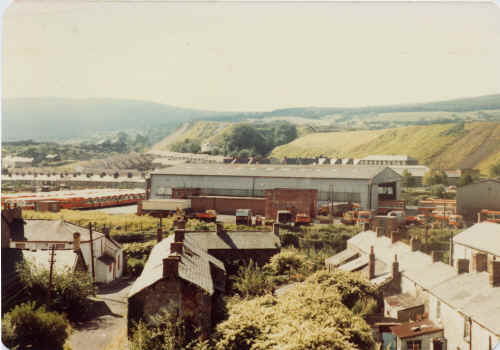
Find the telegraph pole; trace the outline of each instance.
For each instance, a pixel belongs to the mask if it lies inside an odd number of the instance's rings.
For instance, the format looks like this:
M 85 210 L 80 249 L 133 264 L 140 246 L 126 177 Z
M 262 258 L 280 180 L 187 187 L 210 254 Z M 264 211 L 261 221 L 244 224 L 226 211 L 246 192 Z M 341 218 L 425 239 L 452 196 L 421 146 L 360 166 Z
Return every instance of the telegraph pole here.
M 50 303 L 51 299 L 51 294 L 53 278 L 53 266 L 55 262 L 55 246 L 54 243 L 51 247 L 51 249 L 49 255 L 49 267 L 50 265 L 49 272 L 49 279 L 48 292 L 47 290 L 48 296 L 48 303 Z
M 92 278 L 94 284 L 95 282 L 95 275 L 94 258 L 93 241 L 93 237 L 92 224 L 90 221 L 88 225 L 90 237 L 90 244 L 91 260 L 91 264 Z

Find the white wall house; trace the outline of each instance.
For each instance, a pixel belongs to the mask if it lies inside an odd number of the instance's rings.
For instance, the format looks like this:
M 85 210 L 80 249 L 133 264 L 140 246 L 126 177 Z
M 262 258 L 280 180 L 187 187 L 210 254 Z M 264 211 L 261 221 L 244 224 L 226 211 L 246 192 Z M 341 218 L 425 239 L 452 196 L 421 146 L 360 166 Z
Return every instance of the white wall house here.
M 73 250 L 74 246 L 74 239 L 73 234 L 77 231 L 80 235 L 80 247 L 88 272 L 92 275 L 92 255 L 90 241 L 90 233 L 88 229 L 59 220 L 25 220 L 24 231 L 24 238 L 18 234 L 13 236 L 10 243 L 11 248 L 34 250 L 48 250 L 54 245 L 57 250 Z M 119 244 L 111 238 L 100 232 L 93 231 L 93 247 L 95 282 L 108 283 L 122 276 L 124 271 L 123 262 L 123 250 Z

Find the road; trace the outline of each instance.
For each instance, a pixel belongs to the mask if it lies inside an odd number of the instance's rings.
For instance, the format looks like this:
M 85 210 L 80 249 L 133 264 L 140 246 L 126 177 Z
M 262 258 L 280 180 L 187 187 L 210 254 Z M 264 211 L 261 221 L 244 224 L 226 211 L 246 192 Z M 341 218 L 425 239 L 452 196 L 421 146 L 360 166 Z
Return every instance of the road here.
M 73 350 L 85 350 L 89 349 L 104 350 L 110 343 L 116 343 L 118 337 L 122 337 L 127 326 L 127 295 L 133 281 L 122 279 L 104 287 L 100 287 L 97 296 L 92 298 L 93 302 L 91 313 L 88 320 L 75 326 L 73 332 L 69 338 L 69 342 Z

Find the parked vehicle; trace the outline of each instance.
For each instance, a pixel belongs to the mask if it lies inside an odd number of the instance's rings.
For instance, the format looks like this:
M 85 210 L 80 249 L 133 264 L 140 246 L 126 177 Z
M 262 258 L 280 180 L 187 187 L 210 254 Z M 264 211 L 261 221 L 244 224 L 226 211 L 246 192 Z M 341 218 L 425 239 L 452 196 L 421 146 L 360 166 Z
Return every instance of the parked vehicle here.
M 310 216 L 305 213 L 300 213 L 296 215 L 295 220 L 295 226 L 305 225 L 309 225 L 311 223 L 311 219 Z
M 236 224 L 238 225 L 242 225 L 251 226 L 252 224 L 252 218 L 253 214 L 251 209 L 237 209 L 235 214 L 236 216 Z
M 344 213 L 343 217 L 341 218 L 341 222 L 346 225 L 353 225 L 355 224 L 357 219 L 358 211 L 354 210 L 350 211 L 348 211 Z
M 479 221 L 486 221 L 494 223 L 499 223 L 500 225 L 500 211 L 485 210 L 481 210 L 479 218 Z
M 404 211 L 390 211 L 387 215 L 387 216 L 396 217 L 399 225 L 403 225 L 406 224 L 406 215 Z
M 277 213 L 276 219 L 276 223 L 283 224 L 288 224 L 293 222 L 293 217 L 292 213 L 288 210 L 278 210 Z
M 203 221 L 210 222 L 216 222 L 216 219 L 217 215 L 215 210 L 209 209 L 204 212 L 198 213 L 196 214 L 196 218 Z
M 370 224 L 372 220 L 373 216 L 372 212 L 370 211 L 361 211 L 357 212 L 357 221 L 356 219 L 357 224 L 361 225 L 366 223 Z

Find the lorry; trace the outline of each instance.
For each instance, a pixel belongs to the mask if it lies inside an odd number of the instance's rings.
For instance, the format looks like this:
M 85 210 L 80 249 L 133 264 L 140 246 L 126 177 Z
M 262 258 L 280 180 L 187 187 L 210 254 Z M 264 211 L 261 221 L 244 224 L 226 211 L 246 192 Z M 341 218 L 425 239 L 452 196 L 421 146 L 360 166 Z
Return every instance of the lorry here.
M 373 218 L 373 215 L 371 211 L 358 211 L 357 219 L 356 222 L 358 225 L 369 224 L 370 224 Z
M 196 213 L 196 218 L 203 221 L 210 222 L 216 222 L 217 215 L 215 210 L 211 209 L 208 209 L 204 212 L 202 212 Z
M 484 209 L 480 211 L 479 216 L 479 222 L 484 221 L 486 221 L 494 223 L 499 223 L 500 225 L 500 211 L 496 211 Z
M 180 209 L 189 212 L 191 208 L 191 199 L 156 199 L 152 200 L 143 200 L 139 203 L 137 215 L 142 215 L 161 216 L 165 217 L 175 214 L 176 210 Z
M 253 214 L 251 209 L 237 209 L 235 214 L 236 218 L 236 224 L 238 225 L 242 225 L 251 226 L 252 224 L 252 218 Z
M 346 225 L 354 225 L 356 222 L 358 214 L 358 211 L 356 210 L 352 210 L 344 213 L 341 219 L 341 223 L 342 223 Z
M 403 200 L 381 200 L 383 201 L 379 201 L 378 206 L 376 213 L 378 215 L 385 215 L 387 214 L 391 211 L 404 211 L 406 206 L 406 202 Z
M 298 213 L 295 217 L 295 226 L 305 225 L 309 225 L 311 223 L 311 219 L 309 215 L 305 213 Z
M 288 224 L 294 222 L 292 213 L 288 210 L 278 210 L 277 212 L 276 219 L 276 223 L 281 224 Z

